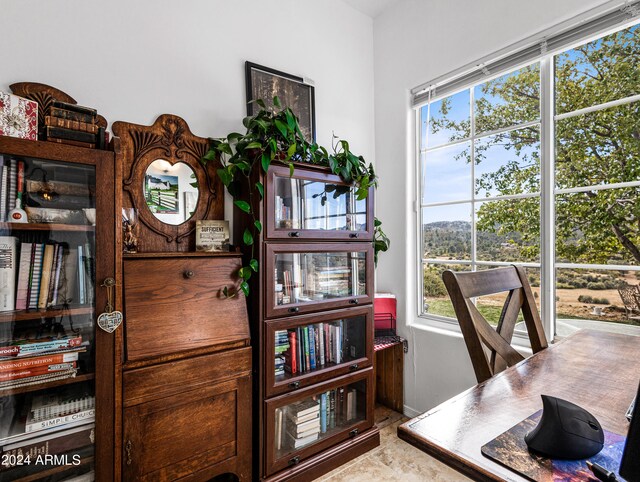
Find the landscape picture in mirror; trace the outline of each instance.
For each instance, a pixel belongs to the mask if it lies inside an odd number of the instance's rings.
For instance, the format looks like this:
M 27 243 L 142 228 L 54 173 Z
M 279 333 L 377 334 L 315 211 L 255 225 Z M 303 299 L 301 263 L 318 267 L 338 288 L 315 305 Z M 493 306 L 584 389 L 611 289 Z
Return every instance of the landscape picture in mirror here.
M 166 224 L 179 225 L 186 221 L 193 215 L 199 196 L 198 185 L 196 175 L 190 166 L 183 162 L 172 164 L 168 161 L 163 159 L 157 159 L 149 165 L 145 173 L 143 191 L 146 204 L 148 208 L 157 219 Z

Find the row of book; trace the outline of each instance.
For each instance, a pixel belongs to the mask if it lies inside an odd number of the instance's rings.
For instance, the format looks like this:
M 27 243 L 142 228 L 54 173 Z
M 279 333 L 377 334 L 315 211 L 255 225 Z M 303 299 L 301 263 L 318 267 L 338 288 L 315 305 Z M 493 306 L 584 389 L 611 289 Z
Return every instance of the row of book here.
M 324 392 L 314 397 L 297 402 L 275 410 L 275 436 L 274 445 L 276 450 L 297 450 L 315 441 L 324 434 L 335 428 L 351 423 L 357 419 L 358 390 L 354 387 L 348 386 L 334 389 Z
M 108 134 L 105 129 L 97 125 L 98 115 L 95 109 L 54 100 L 45 114 L 43 127 L 40 135 L 44 140 L 88 148 L 105 149 L 108 143 Z
M 3 281 L 0 285 L 0 311 L 36 309 L 40 310 L 72 303 L 79 305 L 92 305 L 94 296 L 93 284 L 95 267 L 90 243 L 79 244 L 71 249 L 67 243 L 33 243 L 25 242 L 21 243 L 19 257 L 17 252 L 18 238 L 9 236 L 0 236 L 0 275 Z
M 15 159 L 7 158 L 0 153 L 0 222 L 9 222 L 9 212 L 13 210 L 16 206 L 16 199 L 22 199 L 24 183 L 24 162 Z
M 3 461 L 0 471 L 5 471 L 14 468 L 18 454 L 23 458 L 29 457 L 33 463 L 39 456 L 74 452 L 88 446 L 92 446 L 95 439 L 95 398 L 86 385 L 74 383 L 43 394 L 35 395 L 27 399 L 26 412 L 12 413 L 7 410 L 7 418 L 12 415 L 12 420 L 4 420 L 4 413 L 0 433 L 0 452 Z
M 287 372 L 291 374 L 303 373 L 322 368 L 329 364 L 338 364 L 343 362 L 344 328 L 344 320 L 338 320 L 331 323 L 321 323 L 297 327 L 286 330 L 276 330 L 275 339 L 276 376 L 281 375 Z M 279 370 L 279 362 L 278 358 L 282 358 L 281 370 Z

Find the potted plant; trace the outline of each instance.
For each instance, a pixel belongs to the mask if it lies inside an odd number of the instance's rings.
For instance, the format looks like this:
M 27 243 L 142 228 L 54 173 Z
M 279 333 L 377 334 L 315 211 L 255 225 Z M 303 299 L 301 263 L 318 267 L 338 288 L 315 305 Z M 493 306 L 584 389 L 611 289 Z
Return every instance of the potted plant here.
M 335 138 L 331 153 L 325 148 L 314 142 L 308 142 L 302 134 L 297 118 L 290 108 L 282 108 L 278 98 L 274 97 L 275 112 L 268 111 L 263 100 L 255 100 L 260 109 L 255 115 L 244 118 L 243 124 L 246 129 L 244 134 L 233 132 L 223 138 L 210 140 L 210 149 L 202 159 L 203 164 L 218 158 L 223 166 L 216 172 L 234 200 L 234 206 L 253 218 L 252 226 L 244 231 L 241 242 L 252 249 L 248 264 L 239 268 L 240 288 L 247 296 L 249 292 L 248 281 L 253 273 L 259 270 L 258 262 L 254 256 L 254 240 L 261 231 L 262 227 L 253 210 L 255 195 L 262 199 L 264 192 L 264 187 L 260 181 L 252 182 L 254 169 L 261 169 L 265 174 L 272 162 L 289 164 L 290 175 L 293 175 L 297 162 L 328 167 L 335 174 L 339 175 L 344 181 L 356 187 L 355 193 L 358 200 L 366 198 L 371 186 L 377 187 L 377 179 L 372 164 L 368 165 L 362 156 L 358 156 L 351 152 L 347 141 Z M 375 260 L 377 264 L 378 253 L 388 250 L 390 240 L 382 230 L 380 221 L 375 218 L 374 241 Z M 235 295 L 226 288 L 222 290 L 225 296 Z

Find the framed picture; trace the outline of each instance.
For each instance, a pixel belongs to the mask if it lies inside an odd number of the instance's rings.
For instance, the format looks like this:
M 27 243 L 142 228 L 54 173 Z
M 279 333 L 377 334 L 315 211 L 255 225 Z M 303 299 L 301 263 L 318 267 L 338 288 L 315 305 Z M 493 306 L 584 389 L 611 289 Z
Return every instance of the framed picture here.
M 302 133 L 307 141 L 315 141 L 315 106 L 314 87 L 304 83 L 302 78 L 246 61 L 245 66 L 247 106 L 247 114 L 251 117 L 257 110 L 257 106 L 249 101 L 260 99 L 264 101 L 268 109 L 273 109 L 273 97 L 278 96 L 283 107 L 289 107 L 298 118 Z

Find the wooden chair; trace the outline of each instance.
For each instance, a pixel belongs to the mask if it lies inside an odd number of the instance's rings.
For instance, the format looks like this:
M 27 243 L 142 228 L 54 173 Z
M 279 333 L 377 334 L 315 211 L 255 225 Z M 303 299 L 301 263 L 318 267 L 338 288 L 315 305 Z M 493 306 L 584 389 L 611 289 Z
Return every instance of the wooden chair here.
M 640 287 L 637 285 L 632 286 L 628 285 L 617 290 L 618 291 L 625 307 L 627 318 L 634 321 L 640 321 Z
M 533 294 L 525 273 L 521 267 L 513 266 L 474 272 L 455 272 L 448 270 L 443 273 L 442 277 L 452 301 L 471 359 L 478 382 L 482 382 L 490 378 L 496 373 L 525 359 L 510 345 L 519 313 L 522 310 L 533 352 L 537 353 L 548 346 Z M 490 325 L 478 310 L 472 299 L 476 297 L 499 293 L 509 291 L 496 329 Z

